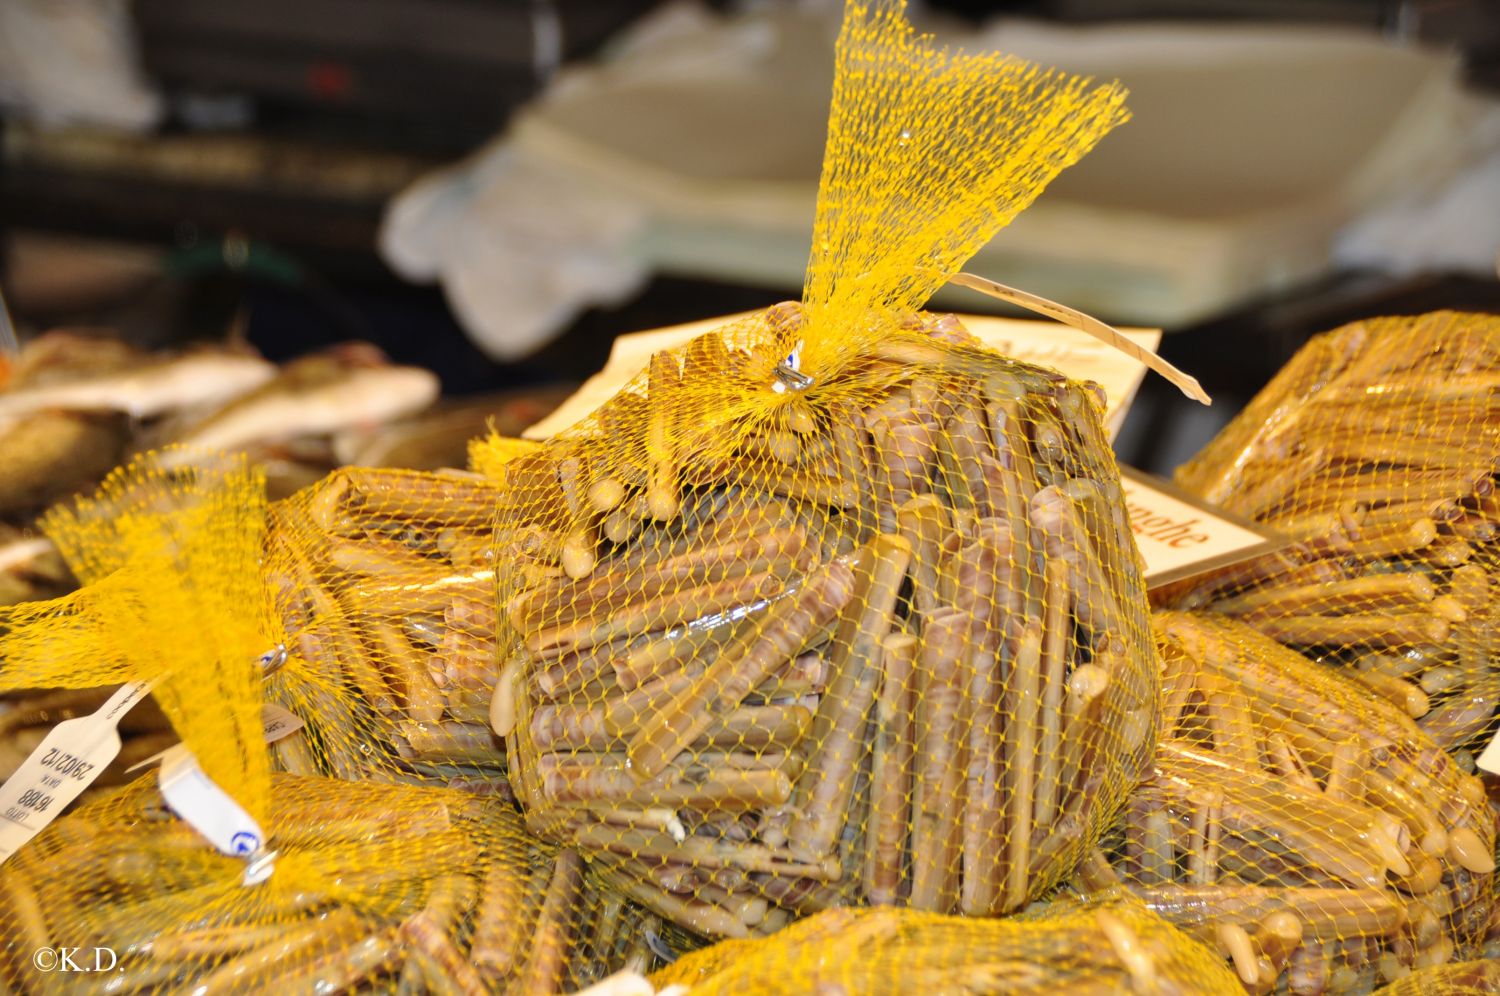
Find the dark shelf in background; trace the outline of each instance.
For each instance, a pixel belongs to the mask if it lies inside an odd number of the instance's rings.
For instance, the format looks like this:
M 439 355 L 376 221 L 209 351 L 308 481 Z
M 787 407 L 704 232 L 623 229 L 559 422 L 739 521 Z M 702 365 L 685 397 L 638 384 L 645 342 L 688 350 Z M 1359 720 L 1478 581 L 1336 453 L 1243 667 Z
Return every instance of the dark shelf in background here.
M 655 5 L 659 0 L 217 0 L 136 0 L 134 7 L 145 70 L 171 94 L 234 94 L 254 101 L 260 130 L 452 154 L 463 153 L 502 128 L 514 110 L 538 91 L 558 64 L 590 55 L 618 31 Z

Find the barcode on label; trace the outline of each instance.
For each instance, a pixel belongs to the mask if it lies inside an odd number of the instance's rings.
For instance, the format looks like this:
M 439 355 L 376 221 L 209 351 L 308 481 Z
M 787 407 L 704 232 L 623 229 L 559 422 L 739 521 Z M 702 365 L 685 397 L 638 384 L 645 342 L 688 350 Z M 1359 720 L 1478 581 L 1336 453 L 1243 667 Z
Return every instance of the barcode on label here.
M 265 703 L 262 707 L 263 731 L 266 744 L 273 743 L 300 730 L 305 726 L 305 722 L 293 713 L 275 704 Z
M 102 774 L 119 753 L 122 745 L 116 728 L 119 718 L 150 691 L 150 683 L 128 683 L 117 690 L 94 714 L 60 722 L 0 788 L 0 862 L 4 861 L 37 835 Z

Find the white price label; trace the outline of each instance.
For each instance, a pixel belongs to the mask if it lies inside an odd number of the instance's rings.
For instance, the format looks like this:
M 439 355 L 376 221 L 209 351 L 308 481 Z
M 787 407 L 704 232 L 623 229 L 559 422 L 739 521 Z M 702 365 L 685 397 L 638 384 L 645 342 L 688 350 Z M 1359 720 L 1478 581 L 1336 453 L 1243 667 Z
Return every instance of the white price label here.
M 117 727 L 121 717 L 151 691 L 152 682 L 131 682 L 120 687 L 94 714 L 60 722 L 0 789 L 0 863 L 9 858 L 50 823 L 98 777 L 122 749 Z
M 1121 467 L 1122 487 L 1129 524 L 1145 565 L 1145 581 L 1149 590 L 1258 556 L 1287 545 L 1286 540 L 1258 525 L 1214 507 L 1162 480 L 1128 467 Z
M 292 712 L 273 703 L 265 703 L 262 707 L 262 717 L 265 743 L 270 744 L 282 739 L 300 730 L 305 726 L 305 722 Z
M 1500 731 L 1499 730 L 1476 760 L 1477 768 L 1492 774 L 1500 775 Z

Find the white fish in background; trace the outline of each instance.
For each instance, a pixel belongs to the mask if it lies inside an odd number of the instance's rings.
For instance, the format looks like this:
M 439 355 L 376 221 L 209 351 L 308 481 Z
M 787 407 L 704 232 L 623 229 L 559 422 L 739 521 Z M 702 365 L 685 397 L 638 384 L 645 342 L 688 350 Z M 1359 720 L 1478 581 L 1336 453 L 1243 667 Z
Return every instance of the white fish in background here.
M 150 418 L 167 412 L 193 408 L 238 396 L 264 385 L 276 375 L 276 367 L 268 361 L 248 355 L 215 351 L 191 352 L 169 360 L 149 362 L 114 373 L 83 377 L 0 392 L 0 419 L 12 419 L 46 410 L 123 412 L 137 419 Z
M 50 540 L 43 537 L 32 537 L 6 542 L 0 540 L 0 572 L 25 566 L 52 552 L 56 549 Z
M 74 584 L 66 565 L 51 541 L 0 522 L 0 605 L 55 597 L 71 590 Z
M 352 427 L 378 424 L 417 412 L 435 401 L 441 388 L 437 376 L 422 368 L 390 365 L 376 348 L 363 344 L 350 344 L 288 363 L 276 379 L 179 432 L 172 441 L 193 448 L 231 451 L 298 437 L 333 434 Z

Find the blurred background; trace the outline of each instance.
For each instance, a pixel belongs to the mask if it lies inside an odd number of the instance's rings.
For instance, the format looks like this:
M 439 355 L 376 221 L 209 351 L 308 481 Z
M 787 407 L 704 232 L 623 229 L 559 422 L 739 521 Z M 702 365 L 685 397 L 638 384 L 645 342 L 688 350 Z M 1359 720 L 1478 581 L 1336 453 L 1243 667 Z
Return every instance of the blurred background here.
M 396 415 L 424 410 L 440 386 L 448 433 L 409 463 L 461 460 L 461 441 L 496 413 L 515 432 L 602 365 L 617 334 L 743 310 L 798 296 L 820 162 L 839 2 L 603 0 L 5 0 L 0 13 L 0 290 L 22 341 L 49 329 L 115 337 L 144 352 L 228 340 L 279 364 L 353 340 L 375 348 L 333 353 L 340 370 L 406 363 L 437 374 Z M 1149 378 L 1116 444 L 1122 460 L 1163 474 L 1197 450 L 1311 334 L 1363 316 L 1449 308 L 1500 311 L 1500 4 L 1480 0 L 930 0 L 911 8 L 918 25 L 970 50 L 992 48 L 1127 85 L 1134 118 L 1061 179 L 968 267 L 1119 323 L 1164 328 L 1163 354 L 1199 377 L 1217 403 L 1203 411 Z M 988 312 L 987 298 L 949 291 L 936 306 Z

